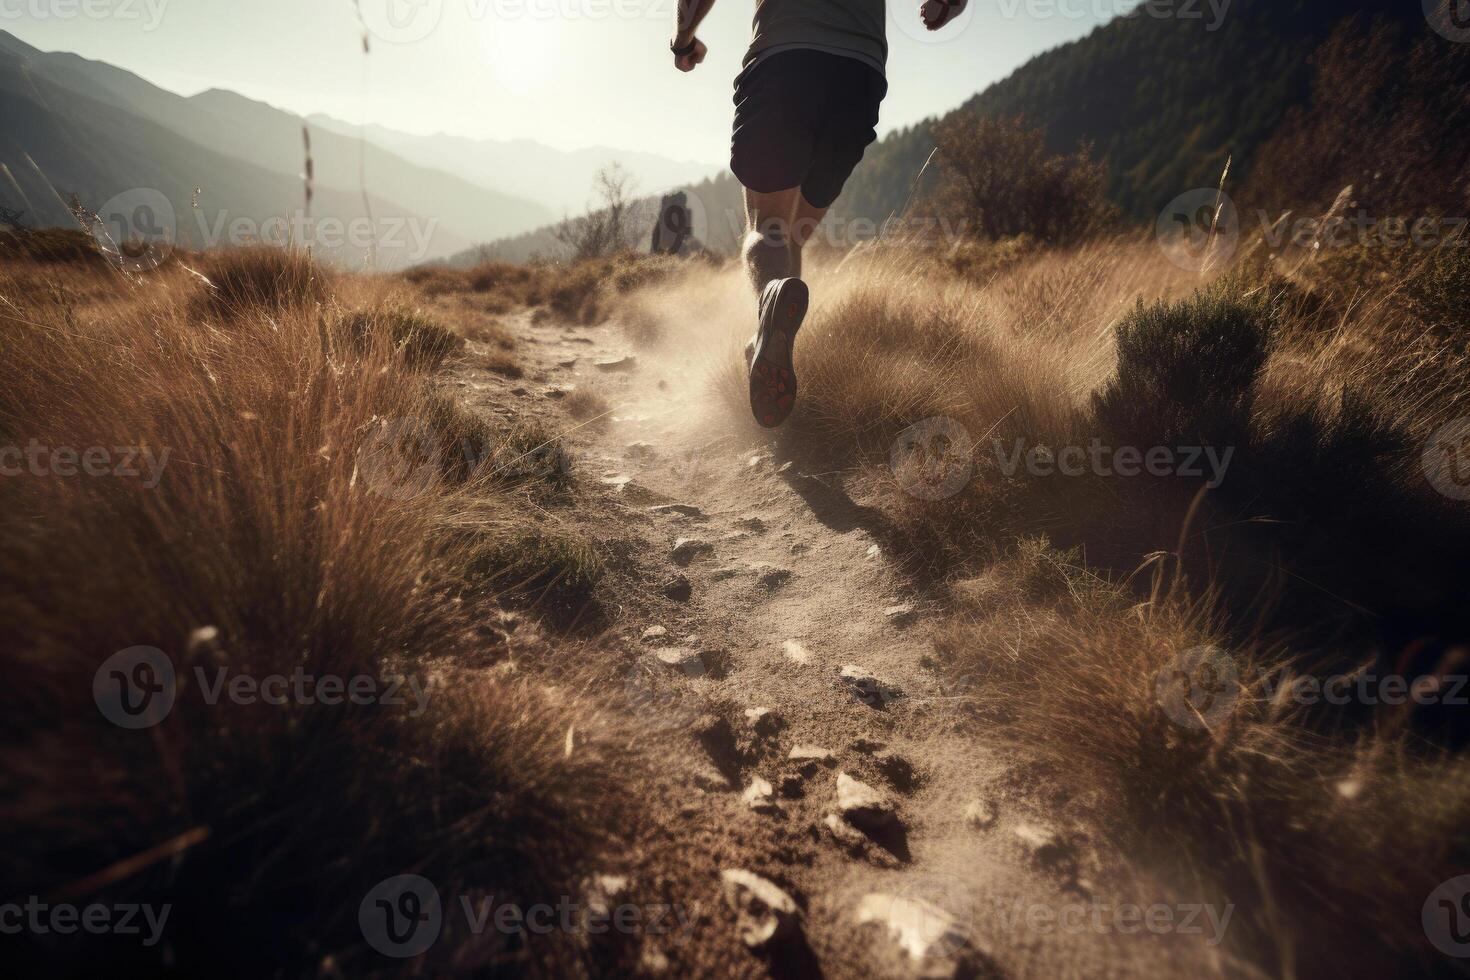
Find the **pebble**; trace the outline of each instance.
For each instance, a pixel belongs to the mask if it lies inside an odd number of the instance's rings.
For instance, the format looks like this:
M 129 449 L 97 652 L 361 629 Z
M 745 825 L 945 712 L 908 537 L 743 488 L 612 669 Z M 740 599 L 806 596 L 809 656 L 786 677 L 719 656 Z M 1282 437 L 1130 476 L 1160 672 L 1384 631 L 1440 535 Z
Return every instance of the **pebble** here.
M 672 557 L 675 563 L 685 566 L 691 563 L 696 556 L 713 552 L 713 546 L 704 540 L 692 538 L 678 538 L 672 551 Z
M 737 914 L 737 921 L 740 937 L 747 947 L 761 950 L 774 940 L 790 935 L 800 928 L 798 907 L 794 899 L 772 882 L 747 870 L 739 869 L 727 869 L 720 871 L 725 901 Z
M 758 812 L 769 812 L 778 808 L 774 798 L 774 790 L 771 783 L 762 777 L 756 775 L 744 792 L 742 797 L 747 806 L 751 809 Z
M 768 588 L 777 588 L 789 580 L 792 574 L 790 570 L 785 568 L 768 568 L 760 573 L 759 579 L 762 584 Z
M 804 645 L 795 640 L 785 640 L 782 647 L 784 656 L 792 662 L 803 665 L 809 664 L 811 660 L 811 654 Z
M 884 618 L 895 625 L 900 626 L 908 625 L 915 617 L 915 607 L 910 603 L 904 603 L 884 608 L 883 613 Z
M 958 975 L 962 966 L 955 959 L 968 945 L 970 923 L 960 921 L 949 912 L 918 897 L 900 894 L 869 893 L 859 902 L 855 917 L 858 925 L 875 924 L 881 927 L 886 938 L 897 946 L 895 959 L 907 959 L 918 975 L 926 977 L 952 977 Z
M 659 593 L 675 601 L 684 602 L 690 600 L 692 593 L 692 585 L 687 577 L 681 574 L 673 577 L 661 585 Z
M 703 511 L 698 506 L 680 503 L 671 503 L 652 506 L 648 508 L 649 513 L 660 514 L 674 513 L 690 517 L 704 517 Z
M 994 805 L 987 800 L 976 798 L 968 802 L 964 811 L 964 819 L 966 824 L 972 827 L 983 829 L 993 826 L 999 816 Z
M 880 680 L 868 670 L 857 665 L 849 664 L 843 666 L 840 671 L 840 679 L 847 685 L 857 700 L 876 708 L 883 708 L 888 703 L 902 696 L 901 689 Z
M 682 647 L 662 647 L 654 651 L 654 656 L 660 663 L 689 677 L 699 677 L 704 675 L 705 671 L 704 664 L 698 652 L 694 649 Z

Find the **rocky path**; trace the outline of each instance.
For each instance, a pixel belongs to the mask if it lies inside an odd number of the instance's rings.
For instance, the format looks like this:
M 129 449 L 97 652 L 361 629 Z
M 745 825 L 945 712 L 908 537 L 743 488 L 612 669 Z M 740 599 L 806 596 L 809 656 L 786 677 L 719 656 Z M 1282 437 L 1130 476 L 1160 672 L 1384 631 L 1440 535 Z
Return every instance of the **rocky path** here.
M 1229 973 L 1201 938 L 1118 928 L 1113 908 L 1161 901 L 1098 840 L 1099 802 L 1062 774 L 961 730 L 963 705 L 926 665 L 937 600 L 914 594 L 874 539 L 875 515 L 844 495 L 839 475 L 805 472 L 799 463 L 775 457 L 769 440 L 721 422 L 707 378 L 717 357 L 734 357 L 732 339 L 718 336 L 675 355 L 633 351 L 616 326 L 580 327 L 526 318 L 516 326 L 530 370 L 518 383 L 464 375 L 460 383 L 554 402 L 572 388 L 591 388 L 613 406 L 605 419 L 588 426 L 561 419 L 585 482 L 594 483 L 620 534 L 633 540 L 626 602 L 613 626 L 636 652 L 619 682 L 629 707 L 660 737 L 690 757 L 685 820 L 703 821 L 745 952 L 739 971 L 748 975 L 1092 977 Z

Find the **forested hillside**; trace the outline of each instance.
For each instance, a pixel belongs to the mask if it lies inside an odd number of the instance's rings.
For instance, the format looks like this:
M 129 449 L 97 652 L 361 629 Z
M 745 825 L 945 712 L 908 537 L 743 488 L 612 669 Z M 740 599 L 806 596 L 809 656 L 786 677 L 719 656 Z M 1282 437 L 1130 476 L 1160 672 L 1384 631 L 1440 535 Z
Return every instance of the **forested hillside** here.
M 1022 115 L 1043 128 L 1054 151 L 1067 152 L 1088 141 L 1109 170 L 1108 193 L 1128 217 L 1147 218 L 1183 190 L 1216 184 L 1226 159 L 1233 155 L 1235 182 L 1247 180 L 1257 152 L 1294 107 L 1307 103 L 1312 75 L 1311 57 L 1342 20 L 1356 13 L 1386 16 L 1428 33 L 1419 4 L 1381 0 L 1233 0 L 1218 30 L 1210 31 L 1211 18 L 1188 19 L 1141 16 L 1119 18 L 1082 39 L 1042 54 L 955 111 L 986 115 Z M 846 213 L 883 217 L 902 206 L 913 180 L 934 145 L 929 122 L 893 134 L 870 150 L 837 206 Z

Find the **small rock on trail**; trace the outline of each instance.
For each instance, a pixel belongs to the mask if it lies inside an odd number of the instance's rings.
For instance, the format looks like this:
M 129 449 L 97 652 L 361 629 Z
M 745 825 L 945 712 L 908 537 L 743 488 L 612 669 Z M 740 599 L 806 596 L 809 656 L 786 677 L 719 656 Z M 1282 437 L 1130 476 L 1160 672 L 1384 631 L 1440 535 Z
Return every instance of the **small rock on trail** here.
M 963 814 L 966 825 L 979 829 L 986 829 L 994 825 L 998 817 L 996 807 L 988 799 L 976 798 L 968 801 Z
M 965 976 L 972 975 L 973 967 L 968 961 L 970 923 L 963 922 L 949 912 L 920 898 L 902 894 L 870 893 L 860 901 L 855 917 L 859 925 L 876 924 L 882 928 L 887 941 L 893 944 L 886 957 L 886 966 L 897 968 L 899 976 L 907 975 L 929 978 Z
M 690 648 L 663 647 L 655 651 L 655 656 L 660 663 L 669 668 L 690 677 L 700 677 L 705 673 L 703 661 L 697 651 Z
M 886 620 L 896 626 L 906 626 L 913 622 L 916 616 L 915 607 L 910 603 L 903 603 L 888 607 L 883 610 L 883 615 Z
M 755 776 L 743 794 L 743 800 L 750 809 L 759 812 L 769 812 L 777 809 L 772 784 L 761 776 Z
M 1071 877 L 1076 875 L 1076 853 L 1072 845 L 1049 828 L 1037 823 L 1026 821 L 1016 825 L 1013 831 L 1014 835 L 1031 858 L 1039 867 Z
M 652 506 L 648 508 L 649 513 L 660 514 L 676 514 L 688 517 L 703 517 L 704 513 L 700 507 L 693 505 L 681 503 L 671 503 Z
M 745 709 L 744 713 L 749 725 L 758 735 L 767 736 L 774 734 L 784 725 L 784 721 L 780 715 L 765 707 L 755 707 L 753 708 Z
M 799 910 L 794 899 L 772 882 L 745 869 L 726 869 L 721 872 L 724 896 L 727 903 L 736 913 L 740 937 L 747 947 L 762 951 L 775 941 L 792 935 L 800 929 Z
M 786 659 L 798 664 L 805 665 L 811 662 L 811 654 L 800 642 L 793 640 L 788 640 L 783 643 L 783 653 Z
M 777 567 L 765 567 L 760 571 L 759 578 L 762 585 L 769 589 L 774 589 L 784 584 L 790 579 L 792 574 L 789 569 Z
M 687 576 L 681 574 L 673 577 L 662 584 L 660 588 L 660 593 L 669 599 L 680 602 L 686 602 L 692 597 L 692 586 Z
M 678 538 L 672 551 L 672 558 L 675 563 L 681 566 L 688 566 L 698 556 L 712 553 L 714 549 L 710 543 L 701 539 L 691 538 Z
M 890 702 L 902 696 L 902 691 L 898 687 L 880 680 L 866 669 L 854 664 L 849 664 L 842 667 L 839 675 L 841 680 L 858 700 L 872 707 L 882 709 Z

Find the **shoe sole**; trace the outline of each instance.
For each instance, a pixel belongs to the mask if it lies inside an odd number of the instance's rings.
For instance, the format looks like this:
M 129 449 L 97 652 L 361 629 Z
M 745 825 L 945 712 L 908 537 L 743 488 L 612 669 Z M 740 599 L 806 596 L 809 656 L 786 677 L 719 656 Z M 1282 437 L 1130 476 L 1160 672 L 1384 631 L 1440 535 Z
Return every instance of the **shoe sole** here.
M 809 290 L 800 278 L 791 278 L 780 282 L 760 324 L 749 372 L 749 396 L 753 417 L 764 428 L 774 428 L 782 424 L 790 415 L 794 407 L 797 387 L 793 361 L 794 340 L 808 310 Z

